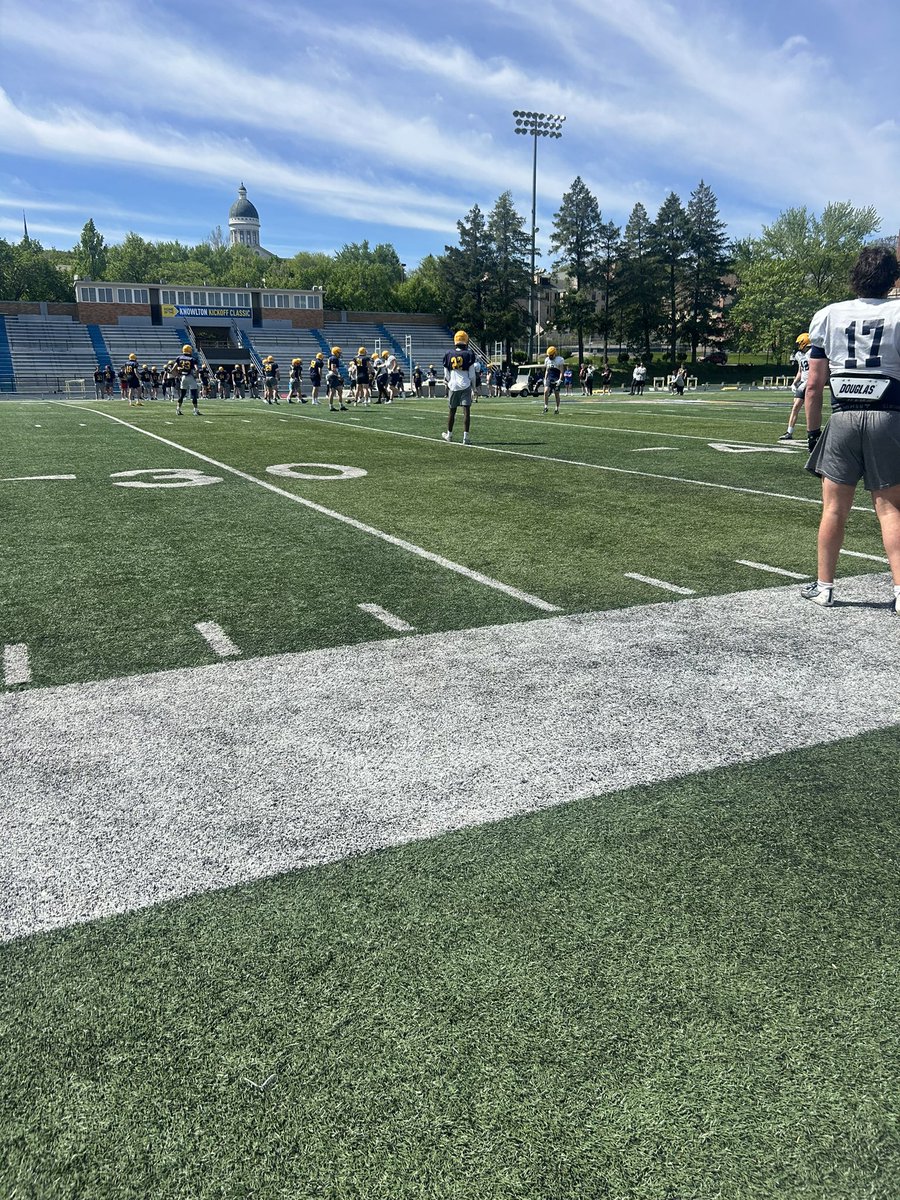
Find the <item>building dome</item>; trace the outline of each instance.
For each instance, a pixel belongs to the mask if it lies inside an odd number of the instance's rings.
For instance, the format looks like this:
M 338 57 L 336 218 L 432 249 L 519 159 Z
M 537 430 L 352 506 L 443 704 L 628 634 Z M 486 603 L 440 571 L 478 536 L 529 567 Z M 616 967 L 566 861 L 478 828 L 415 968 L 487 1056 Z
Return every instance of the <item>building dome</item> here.
M 232 205 L 229 211 L 229 219 L 250 219 L 258 221 L 259 217 L 258 211 L 252 203 L 247 198 L 247 192 L 243 182 L 240 186 L 238 198 Z

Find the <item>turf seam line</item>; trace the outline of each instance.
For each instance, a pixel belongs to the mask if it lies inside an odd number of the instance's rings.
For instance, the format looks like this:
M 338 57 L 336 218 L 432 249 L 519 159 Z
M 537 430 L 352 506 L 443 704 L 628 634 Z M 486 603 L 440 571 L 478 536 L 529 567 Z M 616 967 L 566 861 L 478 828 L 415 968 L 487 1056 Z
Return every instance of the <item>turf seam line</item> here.
M 187 454 L 327 517 L 331 518 L 468 579 L 525 603 L 544 612 L 553 613 L 562 611 L 560 607 L 414 544 L 321 505 L 222 462 L 109 414 L 89 407 L 50 401 L 64 407 L 77 408 L 105 418 Z M 319 421 L 323 418 L 310 418 Z

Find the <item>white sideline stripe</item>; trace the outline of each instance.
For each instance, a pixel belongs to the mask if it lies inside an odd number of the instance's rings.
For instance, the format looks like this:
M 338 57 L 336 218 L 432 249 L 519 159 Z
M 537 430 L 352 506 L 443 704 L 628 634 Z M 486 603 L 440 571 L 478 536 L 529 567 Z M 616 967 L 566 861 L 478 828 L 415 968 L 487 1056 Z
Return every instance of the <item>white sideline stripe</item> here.
M 31 688 L 0 694 L 0 802 L 2 806 L 0 939 L 19 937 L 429 837 L 440 833 L 839 740 L 900 724 L 900 646 L 884 604 L 890 595 L 889 575 L 849 577 L 829 615 L 798 598 L 795 585 L 482 628 L 378 639 L 369 643 L 46 689 Z M 650 645 L 665 647 L 665 687 Z M 478 735 L 461 740 L 461 720 Z
M 839 552 L 840 554 L 887 564 L 890 560 L 886 557 L 854 551 L 842 548 Z
M 625 572 L 624 577 L 638 581 L 664 590 L 683 595 L 696 595 L 695 590 L 672 584 L 668 582 L 634 573 Z
M 563 611 L 560 607 L 455 562 L 421 547 L 321 505 L 229 465 L 109 414 L 88 408 L 84 410 L 106 418 L 225 471 L 320 514 L 340 522 L 475 582 L 516 599 L 542 611 L 552 613 Z M 76 405 L 67 405 L 63 402 L 54 402 L 66 407 L 81 408 Z M 330 424 L 326 418 L 307 418 Z
M 649 447 L 645 447 L 632 449 L 631 453 L 638 453 L 654 451 L 674 451 L 678 449 L 677 447 L 665 446 L 653 446 Z
M 589 430 L 600 433 L 609 432 L 644 435 L 663 436 L 685 440 L 695 440 L 707 443 L 717 439 L 698 435 L 689 435 L 656 430 L 627 428 L 596 424 L 582 424 L 566 420 L 560 427 L 565 429 L 574 428 Z M 479 409 L 477 417 L 494 420 L 545 426 L 545 422 L 532 419 L 499 415 L 488 412 L 482 413 Z M 737 439 L 728 444 L 771 448 L 771 441 L 760 443 Z M 425 410 L 436 415 L 440 415 L 446 410 Z M 707 417 L 698 417 L 693 419 L 706 421 Z M 597 415 L 602 416 L 605 410 L 600 409 Z M 657 413 L 647 413 L 648 416 L 657 416 Z M 763 422 L 746 422 L 756 424 L 763 424 Z
M 371 615 L 389 627 L 400 632 L 414 632 L 416 628 L 375 603 L 361 603 L 356 607 Z
M 76 480 L 75 474 L 60 474 L 58 475 L 41 475 L 21 477 L 6 477 L 0 478 L 0 482 L 28 481 L 55 480 Z
M 31 683 L 32 676 L 27 645 L 23 643 L 4 645 L 3 661 L 4 679 L 6 686 L 10 686 Z
M 206 641 L 213 651 L 221 658 L 231 657 L 240 655 L 240 650 L 217 623 L 206 621 L 194 623 L 194 627 Z
M 803 580 L 812 578 L 809 574 L 802 574 L 770 565 L 746 560 L 735 560 L 738 564 L 762 571 L 798 580 Z
M 641 478 L 648 478 L 694 486 L 791 501 L 821 507 L 821 499 L 798 496 L 687 478 L 671 476 L 593 463 L 488 446 L 476 442 L 468 444 L 468 449 L 583 468 Z M 387 436 L 404 437 L 436 444 L 439 438 L 402 431 L 386 430 L 373 426 L 361 426 L 360 432 L 379 433 Z M 326 419 L 302 414 L 305 420 L 331 424 Z M 871 513 L 875 510 L 868 507 L 853 505 L 850 510 Z

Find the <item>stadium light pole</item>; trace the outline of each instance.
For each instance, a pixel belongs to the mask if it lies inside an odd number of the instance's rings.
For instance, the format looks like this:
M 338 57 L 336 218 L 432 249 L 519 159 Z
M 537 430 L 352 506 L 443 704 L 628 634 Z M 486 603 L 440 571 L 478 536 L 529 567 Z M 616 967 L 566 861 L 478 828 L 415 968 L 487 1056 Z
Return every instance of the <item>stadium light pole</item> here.
M 516 122 L 515 133 L 533 137 L 533 169 L 530 270 L 528 360 L 532 362 L 535 331 L 535 293 L 536 223 L 537 146 L 539 137 L 562 138 L 562 124 L 567 118 L 563 115 L 552 115 L 528 111 L 514 110 L 513 115 Z

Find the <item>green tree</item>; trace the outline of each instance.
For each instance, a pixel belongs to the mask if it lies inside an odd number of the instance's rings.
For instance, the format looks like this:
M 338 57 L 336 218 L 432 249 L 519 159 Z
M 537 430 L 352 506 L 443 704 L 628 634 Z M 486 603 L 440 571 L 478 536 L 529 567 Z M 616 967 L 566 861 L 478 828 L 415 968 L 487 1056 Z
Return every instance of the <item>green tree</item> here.
M 106 278 L 108 251 L 104 238 L 97 230 L 92 218 L 89 218 L 83 227 L 79 242 L 75 247 L 73 253 L 76 272 L 83 277 L 99 280 Z
M 649 356 L 651 337 L 660 322 L 661 277 L 658 263 L 653 253 L 652 242 L 652 226 L 645 207 L 639 202 L 633 208 L 626 226 L 620 250 L 618 278 L 620 330 L 628 344 L 639 348 L 643 355 Z
M 820 217 L 802 207 L 785 210 L 771 226 L 764 226 L 760 237 L 741 240 L 734 248 L 734 268 L 737 279 L 737 298 L 728 315 L 748 349 L 765 350 L 780 361 L 798 333 L 805 330 L 813 313 L 825 305 L 849 296 L 848 274 L 860 250 L 880 228 L 880 218 L 872 206 L 856 208 L 846 201 L 826 204 Z
M 602 334 L 604 343 L 604 359 L 608 358 L 609 335 L 614 327 L 616 298 L 617 266 L 620 246 L 621 228 L 612 222 L 604 222 L 600 229 L 600 260 L 599 279 L 602 298 L 602 305 L 598 322 L 598 330 Z
M 584 360 L 584 334 L 593 332 L 600 325 L 593 289 L 599 280 L 602 268 L 603 225 L 599 202 L 580 177 L 576 177 L 569 191 L 564 193 L 561 206 L 555 215 L 550 244 L 551 250 L 560 254 L 553 266 L 566 273 L 572 285 L 561 295 L 557 315 L 557 327 L 574 330 L 577 336 L 579 366 Z
M 515 208 L 510 191 L 505 191 L 497 200 L 488 218 L 486 229 L 490 262 L 485 296 L 486 334 L 493 341 L 504 342 L 504 358 L 510 359 L 513 342 L 527 329 L 528 315 L 522 306 L 521 299 L 528 289 L 530 266 L 530 234 L 525 227 L 525 220 Z
M 687 209 L 688 232 L 686 254 L 686 310 L 685 331 L 691 347 L 691 364 L 696 365 L 698 344 L 705 343 L 712 337 L 723 336 L 723 308 L 730 292 L 725 278 L 731 267 L 730 249 L 723 222 L 719 218 L 716 196 L 702 180 L 690 197 Z
M 685 281 L 685 260 L 687 249 L 688 227 L 687 215 L 678 196 L 673 191 L 662 204 L 650 232 L 650 242 L 662 273 L 662 315 L 668 350 L 669 362 L 675 364 Z
M 465 327 L 473 339 L 483 345 L 486 337 L 486 318 L 485 297 L 494 264 L 485 217 L 476 203 L 463 220 L 458 221 L 459 245 L 445 247 L 446 252 L 442 259 L 447 315 L 451 322 Z
M 388 244 L 380 244 L 371 249 L 368 241 L 344 245 L 334 258 L 331 274 L 326 286 L 327 307 L 365 311 L 388 311 L 393 307 L 394 291 L 402 282 L 403 269 L 394 247 Z
M 160 277 L 159 268 L 160 257 L 155 244 L 147 241 L 134 232 L 129 232 L 122 243 L 109 248 L 107 266 L 109 276 L 114 280 L 125 282 L 146 283 L 157 282 Z
M 70 302 L 74 300 L 74 293 L 71 281 L 68 276 L 53 266 L 40 243 L 30 236 L 13 245 L 0 239 L 0 299 L 14 301 L 57 301 Z
M 450 314 L 446 312 L 445 284 L 441 259 L 433 255 L 427 255 L 395 290 L 396 301 L 401 312 L 418 312 L 439 314 L 449 320 Z

